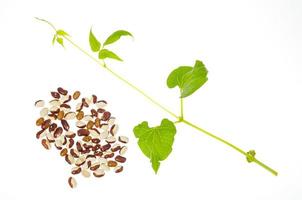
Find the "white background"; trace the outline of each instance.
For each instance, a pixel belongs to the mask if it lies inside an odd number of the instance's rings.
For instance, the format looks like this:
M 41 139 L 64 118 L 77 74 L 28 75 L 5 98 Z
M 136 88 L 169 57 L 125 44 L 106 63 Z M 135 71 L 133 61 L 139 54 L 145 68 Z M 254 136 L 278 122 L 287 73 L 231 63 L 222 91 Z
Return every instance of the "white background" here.
M 270 199 L 279 200 L 283 199 L 302 200 L 302 117 L 302 74 L 301 65 L 302 39 L 302 2 L 298 0 L 248 0 L 166 1 L 102 1 L 67 1 L 1 0 L 0 5 L 0 43 L 1 131 L 0 199 L 142 199 L 226 199 L 239 200 Z M 130 140 L 125 169 L 122 174 L 110 173 L 100 179 L 78 179 L 78 188 L 72 191 L 67 184 L 69 168 L 64 160 L 59 157 L 57 151 L 45 151 L 35 137 L 37 129 L 34 124 L 38 114 L 32 103 L 37 99 L 48 99 L 50 91 L 59 86 L 72 90 L 78 89 L 87 95 L 94 93 L 110 102 L 108 107 L 119 120 L 121 134 L 129 136 Z M 279 176 L 275 177 L 255 164 L 248 164 L 241 155 L 228 147 L 184 125 L 179 125 L 172 153 L 168 159 L 162 163 L 158 175 L 154 175 L 148 160 L 140 151 L 132 132 L 133 126 L 146 119 L 152 125 L 157 125 L 163 117 L 172 118 L 102 69 L 87 57 L 67 43 L 65 50 L 57 45 L 51 47 L 52 31 L 50 27 L 35 20 L 34 16 L 47 19 L 68 32 L 79 45 L 88 50 L 88 33 L 91 26 L 98 37 L 103 39 L 116 29 L 126 29 L 134 34 L 135 40 L 123 39 L 111 47 L 126 61 L 122 63 L 111 61 L 107 64 L 175 112 L 179 112 L 178 91 L 166 88 L 165 81 L 169 72 L 179 65 L 193 65 L 196 59 L 203 60 L 209 71 L 209 81 L 197 92 L 185 100 L 185 117 L 204 128 L 231 141 L 245 150 L 256 149 L 258 158 L 279 171 Z

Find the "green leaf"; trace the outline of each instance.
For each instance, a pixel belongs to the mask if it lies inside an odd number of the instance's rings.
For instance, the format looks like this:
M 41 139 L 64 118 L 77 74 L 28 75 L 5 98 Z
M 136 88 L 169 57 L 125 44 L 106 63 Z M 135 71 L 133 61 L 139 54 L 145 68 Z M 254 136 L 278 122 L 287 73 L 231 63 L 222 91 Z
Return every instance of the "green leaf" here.
M 247 152 L 246 158 L 249 163 L 253 162 L 255 160 L 255 156 L 256 154 L 255 150 L 251 150 Z
M 63 38 L 57 37 L 56 40 L 60 45 L 64 47 L 63 40 Z
M 68 36 L 70 35 L 63 30 L 61 29 L 59 31 L 58 29 L 56 33 L 58 34 L 56 35 L 63 36 Z
M 104 43 L 104 46 L 107 45 L 111 44 L 115 42 L 121 38 L 121 36 L 129 36 L 133 37 L 131 33 L 127 31 L 123 30 L 119 30 L 117 31 L 116 31 L 109 36 Z
M 90 46 L 92 51 L 95 52 L 99 51 L 101 46 L 101 43 L 97 40 L 92 31 L 92 29 L 90 29 L 89 40 Z
M 197 60 L 195 63 L 194 67 L 185 66 L 181 66 L 171 72 L 167 79 L 167 85 L 169 88 L 173 88 L 177 86 L 178 86 L 181 92 L 181 96 L 179 97 L 183 98 L 189 96 L 195 92 L 197 90 L 208 80 L 207 75 L 208 72 L 204 65 L 201 61 Z
M 114 59 L 119 61 L 123 61 L 121 58 L 111 51 L 110 51 L 107 49 L 102 49 L 99 53 L 99 59 L 104 59 L 109 58 Z
M 55 33 L 52 40 L 52 45 L 54 45 L 56 40 L 57 36 Z
M 174 137 L 176 133 L 176 129 L 174 123 L 167 119 L 163 119 L 160 125 L 155 127 L 149 127 L 147 122 L 145 121 L 134 127 L 133 131 L 137 139 L 138 137 L 138 144 L 141 150 L 144 154 L 146 156 L 151 160 L 152 167 L 156 174 L 160 165 L 160 161 L 164 160 L 168 157 L 172 150 L 172 146 L 174 141 Z

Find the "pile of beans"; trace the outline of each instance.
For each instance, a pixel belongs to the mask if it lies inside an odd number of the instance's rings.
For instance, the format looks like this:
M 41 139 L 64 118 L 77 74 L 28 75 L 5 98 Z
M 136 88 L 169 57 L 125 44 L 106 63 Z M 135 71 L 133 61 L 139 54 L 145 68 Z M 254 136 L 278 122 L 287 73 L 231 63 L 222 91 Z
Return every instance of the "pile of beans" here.
M 52 99 L 49 102 L 49 106 L 45 106 L 45 101 L 39 100 L 35 102 L 35 106 L 40 108 L 40 116 L 36 121 L 36 125 L 41 128 L 36 134 L 36 138 L 40 140 L 43 147 L 48 150 L 53 146 L 60 151 L 59 155 L 64 158 L 67 163 L 72 166 L 71 171 L 71 175 L 76 175 L 81 173 L 83 177 L 90 177 L 92 173 L 96 177 L 100 177 L 104 176 L 106 171 L 113 169 L 117 174 L 123 171 L 122 163 L 126 161 L 124 155 L 128 149 L 126 145 L 128 138 L 124 136 L 117 136 L 118 126 L 115 122 L 115 118 L 105 108 L 108 103 L 104 100 L 98 100 L 96 95 L 81 98 L 81 93 L 77 91 L 70 95 L 67 90 L 60 87 L 55 91 L 51 92 Z M 71 188 L 75 188 L 77 184 L 76 179 L 72 176 L 68 178 L 68 183 Z

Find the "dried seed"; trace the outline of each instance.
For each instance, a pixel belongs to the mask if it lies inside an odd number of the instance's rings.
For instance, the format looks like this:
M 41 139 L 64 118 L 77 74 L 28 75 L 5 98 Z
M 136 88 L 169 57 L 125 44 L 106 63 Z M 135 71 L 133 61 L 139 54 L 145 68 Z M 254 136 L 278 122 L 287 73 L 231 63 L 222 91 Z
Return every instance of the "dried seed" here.
M 97 101 L 97 96 L 96 95 L 92 95 L 92 102 L 95 104 Z
M 77 135 L 75 133 L 71 131 L 67 131 L 65 135 L 67 135 L 65 136 L 69 138 L 73 138 Z
M 91 136 L 85 136 L 81 139 L 85 142 L 87 142 L 91 141 Z
M 40 118 L 36 120 L 36 124 L 37 126 L 41 126 L 43 123 L 44 122 L 44 118 L 42 117 L 40 117 Z
M 108 167 L 116 167 L 117 166 L 117 162 L 112 160 L 109 160 L 107 163 Z
M 52 120 L 56 120 L 57 119 L 57 115 L 54 113 L 50 113 L 49 115 L 48 113 L 48 118 Z
M 63 146 L 63 144 L 61 140 L 60 139 L 56 139 L 58 140 L 55 140 L 55 147 L 59 150 L 61 150 Z
M 65 156 L 65 161 L 71 165 L 74 164 L 74 157 L 72 155 L 68 154 Z
M 52 100 L 48 103 L 52 106 L 60 106 L 61 102 L 57 99 L 54 99 Z
M 86 161 L 85 157 L 81 156 L 83 157 L 79 157 L 75 162 L 75 165 L 78 166 L 79 166 L 83 165 Z
M 62 88 L 63 87 L 58 87 L 57 90 L 60 94 L 65 95 L 67 95 L 68 91 Z
M 127 151 L 129 149 L 125 146 L 121 147 L 121 148 L 119 152 L 120 155 L 124 155 Z
M 99 128 L 101 123 L 101 119 L 97 118 L 96 117 L 95 121 L 94 125 L 95 123 L 95 127 Z
M 85 128 L 86 127 L 86 123 L 82 121 L 77 121 L 76 124 L 77 127 L 80 128 Z
M 90 172 L 88 170 L 84 169 L 82 169 L 82 173 L 81 174 L 85 177 L 87 178 L 90 177 Z
M 60 156 L 62 156 L 62 157 L 67 155 L 68 151 L 66 148 L 62 149 L 60 152 Z
M 100 135 L 99 131 L 96 129 L 91 129 L 90 131 L 89 129 L 90 135 L 92 138 L 98 138 Z
M 55 130 L 57 128 L 57 124 L 56 123 L 52 123 L 49 127 L 49 131 L 51 132 Z
M 40 112 L 40 116 L 43 117 L 47 116 L 48 112 L 49 112 L 48 108 L 42 108 Z
M 80 173 L 81 171 L 81 167 L 73 167 L 71 171 L 72 174 L 75 175 Z
M 109 143 L 115 143 L 116 142 L 116 138 L 114 136 L 110 136 L 106 138 L 106 142 Z
M 61 110 L 61 112 L 60 110 L 57 116 L 58 119 L 61 120 L 64 118 L 64 111 Z
M 75 188 L 77 185 L 77 183 L 75 179 L 76 178 L 70 177 L 69 176 L 68 183 L 71 188 Z
M 47 140 L 51 143 L 56 141 L 55 140 L 52 134 L 53 133 L 48 132 L 47 131 L 46 136 Z
M 93 138 L 91 141 L 94 143 L 98 144 L 99 142 L 100 144 L 100 139 L 97 138 Z
M 92 129 L 94 125 L 94 122 L 93 121 L 89 121 L 87 124 L 87 129 Z
M 52 120 L 48 119 L 44 121 L 41 126 L 42 129 L 47 129 L 50 125 L 51 121 Z
M 128 143 L 129 140 L 128 137 L 124 136 L 119 136 L 119 139 L 118 140 L 123 143 Z
M 105 173 L 103 169 L 97 169 L 97 170 L 93 172 L 93 175 L 96 177 L 101 177 L 105 175 Z
M 107 152 L 109 153 L 106 152 L 104 156 L 105 159 L 112 158 L 114 157 L 114 153 L 112 152 Z
M 79 158 L 79 152 L 75 149 L 70 149 L 70 154 L 75 158 Z
M 81 144 L 79 140 L 77 143 L 76 141 L 76 147 L 79 152 L 82 152 L 83 150 L 82 144 Z
M 98 113 L 104 113 L 105 111 L 105 109 L 99 108 L 97 110 Z
M 42 107 L 46 104 L 45 103 L 43 100 L 39 100 L 35 102 L 35 106 L 38 107 Z
M 91 171 L 95 171 L 96 170 L 100 167 L 100 163 L 96 162 L 97 163 L 93 163 L 90 168 Z
M 52 106 L 50 109 L 50 112 L 53 113 L 59 113 L 60 109 L 56 106 Z
M 99 108 L 104 108 L 107 104 L 107 102 L 103 100 L 98 101 L 96 103 L 96 107 Z
M 51 147 L 51 146 L 48 140 L 44 139 L 42 139 L 41 143 L 45 149 L 49 150 Z
M 83 103 L 78 103 L 76 106 L 76 111 L 81 111 L 83 108 Z
M 109 119 L 111 115 L 111 113 L 107 111 L 106 110 L 103 114 L 102 119 L 104 121 L 110 120 Z
M 80 129 L 77 131 L 79 137 L 80 136 L 88 136 L 89 134 L 89 130 L 85 129 Z
M 117 132 L 119 127 L 117 126 L 119 125 L 116 124 L 112 125 L 112 126 L 110 130 L 110 132 L 112 135 L 116 135 Z
M 111 151 L 115 152 L 120 150 L 121 148 L 122 147 L 118 144 L 114 144 L 111 148 Z
M 116 161 L 122 163 L 124 163 L 126 160 L 126 158 L 122 156 L 118 155 L 115 157 L 115 159 Z
M 84 112 L 83 111 L 79 111 L 76 116 L 76 117 L 78 120 L 82 120 L 84 116 Z
M 98 117 L 98 113 L 95 109 L 91 109 L 91 112 L 92 116 L 97 117 Z
M 119 173 L 123 171 L 123 166 L 118 165 L 118 167 L 117 165 L 114 169 L 115 173 Z
M 57 92 L 51 92 L 51 96 L 55 98 L 55 99 L 59 99 L 60 98 L 60 94 Z
M 111 148 L 111 145 L 110 144 L 106 144 L 102 146 L 101 145 L 101 149 L 103 152 L 106 151 Z
M 63 119 L 62 118 L 61 123 L 65 131 L 68 131 L 70 127 L 67 121 Z
M 68 148 L 72 148 L 74 144 L 74 141 L 71 137 L 69 140 Z
M 79 91 L 75 91 L 73 95 L 73 99 L 76 100 L 79 98 L 81 93 Z
M 45 136 L 46 135 L 45 130 L 46 129 L 43 129 L 39 131 L 36 133 L 36 138 L 39 139 Z
M 85 98 L 82 98 L 82 105 L 85 107 L 89 107 L 89 104 L 87 103 Z
M 63 131 L 64 130 L 60 127 L 58 127 L 54 132 L 54 138 L 56 138 L 62 135 Z
M 75 119 L 76 115 L 76 113 L 74 112 L 69 112 L 65 114 L 65 119 L 67 120 L 71 120 Z

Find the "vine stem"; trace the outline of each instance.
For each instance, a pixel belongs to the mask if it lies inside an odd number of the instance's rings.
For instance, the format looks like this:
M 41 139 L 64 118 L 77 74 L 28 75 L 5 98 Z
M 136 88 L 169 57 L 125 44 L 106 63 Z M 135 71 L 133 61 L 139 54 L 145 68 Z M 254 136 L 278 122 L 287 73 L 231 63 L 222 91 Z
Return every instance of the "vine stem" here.
M 144 91 L 133 84 L 114 71 L 108 67 L 106 65 L 104 61 L 99 60 L 93 56 L 70 39 L 70 37 L 68 36 L 63 35 L 62 37 L 66 39 L 68 41 L 75 47 L 83 53 L 93 60 L 100 66 L 105 69 L 109 72 L 114 76 L 138 92 L 146 98 L 151 102 L 178 120 L 176 123 L 183 122 L 183 123 L 188 125 L 197 130 L 204 133 L 212 138 L 217 140 L 223 143 L 237 151 L 246 157 L 249 155 L 245 152 L 245 151 L 229 142 L 207 131 L 188 121 L 184 119 L 183 106 L 183 98 L 180 98 L 181 110 L 181 115 L 179 116 L 174 113 L 144 92 Z M 253 162 L 257 164 L 273 174 L 273 175 L 277 176 L 278 172 L 266 165 L 260 161 L 253 157 Z M 36 18 L 37 19 L 41 21 L 43 21 L 50 25 L 56 32 L 57 30 L 54 25 L 44 19 Z
M 180 119 L 183 120 L 184 118 L 184 110 L 183 106 L 184 102 L 183 103 L 183 98 L 180 98 Z

